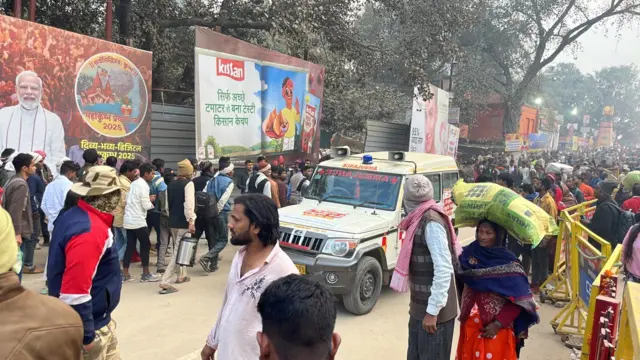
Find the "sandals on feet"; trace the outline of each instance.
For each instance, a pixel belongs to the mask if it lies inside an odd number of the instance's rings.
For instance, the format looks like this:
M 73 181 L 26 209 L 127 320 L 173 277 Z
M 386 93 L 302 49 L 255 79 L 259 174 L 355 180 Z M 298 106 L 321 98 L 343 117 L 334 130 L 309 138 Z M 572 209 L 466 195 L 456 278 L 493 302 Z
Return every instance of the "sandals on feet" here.
M 191 280 L 190 277 L 187 276 L 181 279 L 177 279 L 175 283 L 178 284 L 180 284 L 188 282 Z
M 159 293 L 162 295 L 171 294 L 179 291 L 175 288 L 171 286 L 172 287 L 166 288 L 162 288 Z

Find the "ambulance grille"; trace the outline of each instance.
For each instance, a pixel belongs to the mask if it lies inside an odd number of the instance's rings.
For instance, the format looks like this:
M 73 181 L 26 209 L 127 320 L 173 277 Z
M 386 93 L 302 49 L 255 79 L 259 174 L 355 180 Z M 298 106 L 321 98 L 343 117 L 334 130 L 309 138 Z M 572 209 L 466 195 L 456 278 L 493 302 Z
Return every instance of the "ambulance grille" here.
M 327 238 L 326 235 L 307 231 L 307 232 L 291 229 L 281 229 L 280 234 L 280 241 L 282 246 L 318 253 L 321 252 Z

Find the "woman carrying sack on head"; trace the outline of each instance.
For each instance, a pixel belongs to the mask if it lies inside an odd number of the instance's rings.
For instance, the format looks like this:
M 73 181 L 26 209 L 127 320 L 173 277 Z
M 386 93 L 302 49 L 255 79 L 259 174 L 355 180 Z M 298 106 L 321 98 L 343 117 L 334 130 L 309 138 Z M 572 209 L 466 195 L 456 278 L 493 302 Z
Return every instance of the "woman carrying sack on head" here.
M 506 230 L 498 225 L 488 220 L 481 220 L 476 229 L 476 240 L 464 248 L 460 258 L 458 274 L 464 285 L 460 314 L 461 327 L 456 360 L 497 359 L 513 360 L 518 358 L 520 350 L 524 343 L 529 327 L 540 321 L 529 285 L 528 279 L 520 262 L 510 251 L 505 248 Z

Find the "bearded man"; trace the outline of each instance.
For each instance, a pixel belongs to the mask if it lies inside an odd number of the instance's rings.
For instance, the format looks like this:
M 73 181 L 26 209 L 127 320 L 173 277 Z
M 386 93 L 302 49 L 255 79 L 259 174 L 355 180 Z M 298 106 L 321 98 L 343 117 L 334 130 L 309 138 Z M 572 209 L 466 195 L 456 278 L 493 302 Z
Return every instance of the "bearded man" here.
M 56 165 L 65 155 L 64 129 L 60 118 L 54 113 L 45 109 L 41 104 L 42 96 L 42 81 L 34 71 L 24 71 L 16 76 L 16 93 L 19 101 L 18 105 L 7 107 L 0 109 L 0 149 L 11 148 L 17 153 L 27 153 L 42 149 L 48 156 L 45 160 L 45 164 L 52 170 L 54 178 L 57 174 Z

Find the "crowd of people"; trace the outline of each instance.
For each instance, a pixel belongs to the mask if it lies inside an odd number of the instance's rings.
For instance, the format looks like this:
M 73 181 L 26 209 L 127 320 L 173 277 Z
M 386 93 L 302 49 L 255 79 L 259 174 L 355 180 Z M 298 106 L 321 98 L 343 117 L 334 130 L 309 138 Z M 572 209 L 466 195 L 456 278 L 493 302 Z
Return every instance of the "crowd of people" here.
M 339 335 L 333 333 L 337 311 L 331 293 L 321 285 L 301 276 L 291 260 L 278 246 L 279 233 L 278 208 L 299 202 L 310 176 L 310 164 L 301 164 L 287 174 L 279 165 L 274 172 L 261 156 L 256 167 L 247 160 L 247 176 L 234 178 L 234 166 L 229 158 L 221 157 L 214 172 L 213 163 L 188 159 L 178 162 L 176 170 L 166 169 L 162 158 L 146 164 L 133 160 L 124 161 L 116 171 L 116 159 L 103 159 L 93 150 L 84 151 L 82 167 L 67 158 L 58 163 L 57 177 L 53 178 L 44 162 L 45 152 L 17 153 L 11 149 L 4 149 L 0 169 L 3 208 L 0 212 L 0 301 L 21 297 L 24 308 L 11 310 L 23 315 L 32 306 L 39 309 L 12 326 L 9 345 L 0 352 L 27 354 L 34 359 L 45 355 L 57 358 L 120 359 L 115 324 L 111 315 L 119 304 L 122 285 L 136 280 L 128 269 L 138 256 L 143 268 L 140 282 L 159 282 L 160 294 L 170 294 L 179 291 L 174 285 L 190 281 L 186 265 L 176 259 L 184 239 L 206 236 L 209 251 L 198 260 L 206 273 L 218 270 L 219 255 L 230 240 L 233 245 L 242 246 L 233 260 L 222 309 L 202 351 L 202 359 L 236 358 L 242 348 L 242 358 L 276 358 L 290 354 L 316 353 L 318 359 L 333 358 L 340 343 Z M 50 296 L 38 296 L 20 286 L 22 275 L 44 273 L 47 287 L 42 292 Z M 50 234 L 42 245 L 49 247 L 46 266 L 36 265 L 34 257 L 40 234 L 45 231 Z M 42 337 L 27 337 L 33 327 L 49 327 L 57 325 L 61 331 L 46 331 Z M 244 195 L 230 199 L 236 182 Z M 151 255 L 157 254 L 156 272 L 150 271 Z M 151 230 L 155 230 L 157 241 L 154 248 L 150 238 Z M 281 311 L 284 298 L 294 306 Z
M 633 171 L 640 170 L 640 159 L 635 148 L 609 148 L 587 152 L 563 154 L 556 152 L 536 155 L 529 159 L 520 158 L 518 162 L 512 157 L 500 154 L 472 159 L 473 165 L 467 168 L 466 178 L 472 175 L 475 182 L 495 182 L 519 193 L 528 200 L 535 202 L 556 220 L 561 211 L 581 203 L 594 200 L 595 210 L 591 218 L 581 217 L 581 222 L 592 232 L 611 244 L 614 249 L 617 244 L 625 244 L 627 259 L 631 259 L 637 234 L 629 230 L 640 221 L 640 179 L 628 175 Z M 509 237 L 507 247 L 522 260 L 525 270 L 531 273 L 533 293 L 537 293 L 553 268 L 557 238 L 550 237 L 535 249 Z M 598 241 L 590 239 L 591 244 L 598 249 L 602 246 Z
M 129 270 L 138 257 L 142 264 L 141 282 L 159 282 L 159 295 L 177 293 L 179 284 L 190 281 L 186 268 L 196 263 L 195 252 L 188 264 L 178 258 L 181 245 L 205 235 L 209 251 L 196 261 L 207 274 L 218 270 L 221 252 L 229 241 L 240 248 L 232 260 L 221 310 L 201 352 L 201 359 L 303 359 L 334 359 L 342 339 L 334 332 L 336 312 L 332 294 L 322 285 L 300 275 L 292 261 L 279 246 L 279 208 L 300 203 L 310 183 L 313 170 L 310 163 L 299 163 L 288 171 L 283 164 L 271 166 L 263 156 L 245 162 L 243 171 L 238 171 L 229 157 L 221 157 L 216 165 L 187 158 L 177 163 L 177 169 L 167 169 L 162 158 L 146 164 L 135 160 L 124 161 L 117 170 L 117 159 L 103 159 L 92 149 L 83 153 L 84 166 L 65 158 L 57 164 L 55 179 L 44 162 L 46 152 L 18 153 L 7 148 L 1 153 L 0 181 L 4 209 L 0 210 L 0 301 L 21 296 L 21 309 L 12 309 L 12 316 L 27 316 L 10 329 L 10 352 L 59 354 L 60 358 L 120 359 L 113 312 L 119 305 L 122 285 L 136 280 Z M 435 201 L 433 185 L 425 176 L 410 176 L 405 180 L 403 204 L 407 215 L 398 227 L 407 232 L 390 285 L 398 292 L 410 292 L 407 359 L 450 359 L 456 318 L 461 322 L 457 359 L 492 358 L 517 359 L 531 326 L 539 322 L 534 296 L 552 271 L 556 238 L 549 236 L 536 249 L 512 237 L 504 227 L 485 219 L 478 223 L 474 242 L 462 249 L 450 219 Z M 619 226 L 628 212 L 637 214 L 640 207 L 640 182 L 632 185 L 630 194 L 620 183 L 631 167 L 620 165 L 620 176 L 614 176 L 611 168 L 582 161 L 570 167 L 554 166 L 560 159 L 542 157 L 528 160 L 505 159 L 505 164 L 478 158 L 472 168 L 475 182 L 493 182 L 514 190 L 556 219 L 560 211 L 585 201 L 597 200 L 593 218 L 581 220 L 591 231 L 613 244 L 624 243 L 623 262 L 630 276 L 640 278 L 640 242 L 631 241 L 639 238 L 640 226 Z M 22 274 L 36 274 L 45 272 L 47 296 L 39 296 L 19 286 Z M 41 234 L 49 251 L 45 268 L 35 263 L 34 256 Z M 61 329 L 39 338 L 26 338 L 30 327 L 53 327 Z M 44 317 L 26 310 L 27 306 L 57 314 Z M 151 271 L 153 253 L 157 257 L 155 273 Z M 231 196 L 237 186 L 242 194 L 232 200 Z M 155 247 L 150 238 L 153 229 L 157 237 Z

